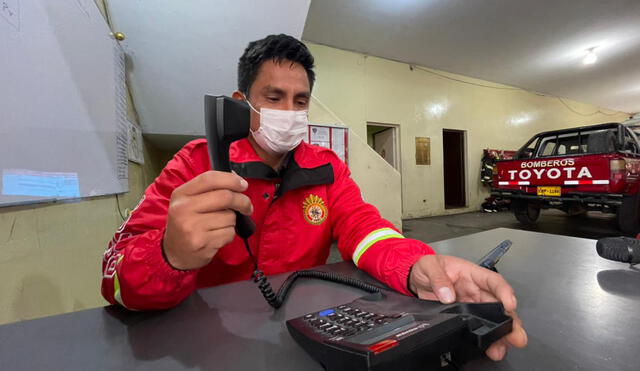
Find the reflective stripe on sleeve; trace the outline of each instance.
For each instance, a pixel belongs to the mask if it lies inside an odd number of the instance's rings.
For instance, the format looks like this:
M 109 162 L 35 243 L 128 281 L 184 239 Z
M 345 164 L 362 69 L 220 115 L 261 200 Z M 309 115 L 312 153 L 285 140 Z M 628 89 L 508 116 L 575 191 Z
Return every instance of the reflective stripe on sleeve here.
M 125 304 L 124 304 L 121 296 L 120 285 L 118 277 L 117 272 L 115 272 L 113 277 L 114 293 L 114 299 L 121 305 L 126 308 L 127 308 Z M 119 264 L 122 260 L 124 257 L 123 255 L 119 257 L 117 264 Z
M 363 254 L 374 244 L 379 241 L 391 238 L 404 238 L 404 236 L 394 230 L 390 228 L 383 228 L 374 231 L 368 234 L 357 246 L 352 256 L 353 261 L 357 266 L 360 259 Z

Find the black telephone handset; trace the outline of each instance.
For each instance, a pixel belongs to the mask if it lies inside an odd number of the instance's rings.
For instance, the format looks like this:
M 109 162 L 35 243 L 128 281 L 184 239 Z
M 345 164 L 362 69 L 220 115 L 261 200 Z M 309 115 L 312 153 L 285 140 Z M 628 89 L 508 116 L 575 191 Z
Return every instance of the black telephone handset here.
M 229 149 L 232 142 L 242 139 L 248 136 L 250 131 L 250 113 L 248 104 L 242 101 L 233 99 L 225 96 L 213 96 L 205 95 L 205 127 L 208 144 L 208 149 L 213 170 L 231 172 L 229 154 Z M 251 218 L 236 211 L 236 233 L 242 238 L 248 238 L 255 232 L 255 224 Z
M 253 278 L 268 303 L 276 309 L 282 305 L 296 278 L 315 278 L 344 284 L 367 291 L 368 295 L 349 303 L 313 312 L 286 322 L 289 333 L 306 351 L 329 371 L 402 370 L 411 371 L 439 369 L 444 365 L 476 356 L 490 344 L 510 332 L 512 328 L 512 319 L 504 313 L 504 307 L 499 303 L 470 304 L 462 303 L 447 305 L 402 295 L 375 285 L 333 273 L 309 270 L 295 272 L 286 279 L 276 294 L 259 268 L 248 244 L 248 238 L 255 232 L 255 225 L 251 218 L 237 212 L 236 233 L 243 239 L 248 253 L 255 267 Z M 222 96 L 205 96 L 205 122 L 210 158 L 214 170 L 230 172 L 229 149 L 231 143 L 248 136 L 250 127 L 250 111 L 247 103 Z

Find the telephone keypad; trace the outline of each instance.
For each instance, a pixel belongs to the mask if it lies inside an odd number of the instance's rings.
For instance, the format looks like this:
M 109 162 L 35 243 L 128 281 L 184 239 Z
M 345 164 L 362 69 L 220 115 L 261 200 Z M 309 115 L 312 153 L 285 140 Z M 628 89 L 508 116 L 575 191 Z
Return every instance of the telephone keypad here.
M 338 336 L 346 337 L 362 333 L 374 328 L 384 325 L 400 317 L 400 313 L 387 314 L 383 314 L 368 312 L 357 308 L 353 308 L 346 305 L 341 305 L 337 307 L 324 310 L 316 313 L 308 314 L 302 317 L 319 333 L 329 337 Z

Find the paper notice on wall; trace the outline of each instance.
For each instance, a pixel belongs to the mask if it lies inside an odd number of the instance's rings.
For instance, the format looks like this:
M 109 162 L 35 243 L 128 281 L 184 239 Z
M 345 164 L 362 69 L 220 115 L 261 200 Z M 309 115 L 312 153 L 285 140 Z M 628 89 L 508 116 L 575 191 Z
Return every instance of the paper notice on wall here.
M 310 126 L 310 144 L 317 145 L 328 148 L 331 148 L 330 137 L 330 127 L 326 127 Z
M 125 73 L 125 57 L 124 52 L 118 43 L 114 40 L 115 92 L 116 128 L 116 155 L 117 167 L 116 169 L 118 180 L 124 180 L 128 179 L 129 138 L 130 125 L 127 118 L 127 95 Z
M 137 126 L 129 122 L 129 134 L 128 157 L 130 161 L 140 164 L 144 164 L 143 147 L 143 141 L 141 129 Z
M 345 139 L 345 135 L 346 129 L 340 128 L 331 128 L 331 140 L 332 138 L 331 148 L 341 159 L 342 161 L 346 162 L 346 154 Z
M 21 169 L 7 169 L 2 171 L 2 195 L 19 196 L 52 197 L 53 198 L 80 198 L 80 189 L 78 175 L 77 173 L 59 172 L 44 172 Z
M 128 179 L 128 158 L 129 136 L 129 128 L 126 122 L 122 123 L 118 123 L 118 126 L 116 134 L 116 141 L 117 175 L 118 179 L 123 180 Z

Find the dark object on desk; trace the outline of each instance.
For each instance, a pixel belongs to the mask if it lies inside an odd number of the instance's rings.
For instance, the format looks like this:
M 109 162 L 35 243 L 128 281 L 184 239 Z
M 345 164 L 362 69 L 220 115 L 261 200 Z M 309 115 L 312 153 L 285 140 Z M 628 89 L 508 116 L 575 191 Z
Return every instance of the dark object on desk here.
M 606 237 L 598 240 L 596 246 L 597 253 L 602 257 L 609 260 L 626 263 L 633 265 L 640 263 L 640 240 L 627 237 Z
M 443 305 L 437 302 L 422 300 L 387 291 L 382 296 L 380 293 L 366 296 L 349 303 L 312 313 L 287 321 L 287 328 L 294 339 L 328 371 L 338 370 L 361 371 L 374 370 L 378 371 L 395 370 L 413 371 L 439 369 L 449 363 L 457 364 L 478 356 L 492 343 L 510 332 L 512 328 L 512 319 L 504 314 L 504 309 L 500 303 Z
M 499 261 L 504 254 L 508 251 L 512 244 L 511 240 L 505 240 L 492 250 L 480 259 L 477 263 L 480 266 L 497 272 L 495 266 Z

